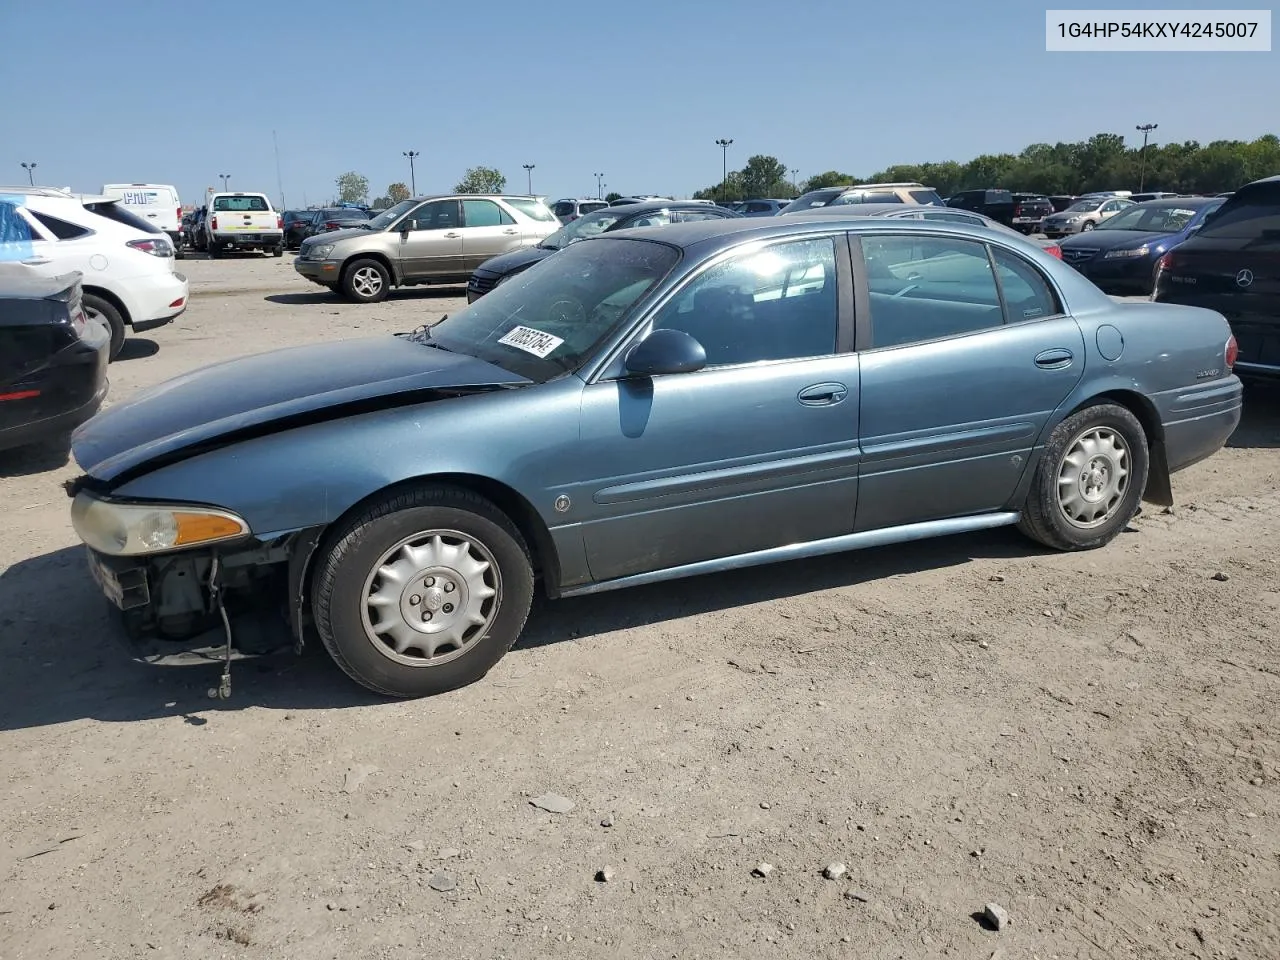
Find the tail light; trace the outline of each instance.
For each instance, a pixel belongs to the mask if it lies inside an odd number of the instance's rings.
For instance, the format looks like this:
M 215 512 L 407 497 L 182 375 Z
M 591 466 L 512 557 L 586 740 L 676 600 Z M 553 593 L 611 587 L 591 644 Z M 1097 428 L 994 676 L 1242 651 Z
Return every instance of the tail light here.
M 1238 344 L 1235 336 L 1231 335 L 1225 344 L 1224 360 L 1227 373 L 1231 372 L 1238 358 Z
M 216 215 L 210 219 L 210 229 L 217 232 L 218 226 L 218 221 Z
M 1060 260 L 1062 259 L 1062 252 L 1061 247 L 1057 244 L 1050 244 L 1044 248 L 1046 253 Z
M 159 257 L 170 257 L 174 255 L 173 248 L 167 238 L 157 237 L 128 241 L 127 246 L 139 251 Z
M 1172 253 L 1166 253 L 1158 261 L 1157 266 L 1160 271 L 1166 271 L 1172 268 L 1173 260 Z
M 279 215 L 277 217 L 277 229 L 283 229 L 283 217 Z
M 180 205 L 176 209 L 176 214 L 179 224 L 181 224 L 183 219 L 182 209 Z

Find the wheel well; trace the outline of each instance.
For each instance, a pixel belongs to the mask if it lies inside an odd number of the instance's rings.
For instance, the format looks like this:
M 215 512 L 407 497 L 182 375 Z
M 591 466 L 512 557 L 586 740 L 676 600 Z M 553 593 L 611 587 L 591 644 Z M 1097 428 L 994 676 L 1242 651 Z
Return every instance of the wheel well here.
M 370 501 L 392 495 L 405 488 L 425 484 L 436 484 L 464 488 L 482 496 L 501 510 L 515 525 L 523 537 L 530 551 L 535 576 L 542 575 L 545 590 L 548 584 L 559 584 L 559 563 L 554 543 L 546 526 L 531 503 L 514 489 L 498 481 L 479 475 L 449 473 L 410 478 L 373 492 L 354 504 L 326 526 L 332 531 L 348 516 L 360 510 Z M 308 577 L 310 571 L 304 571 L 301 576 Z
M 95 296 L 107 301 L 119 312 L 125 324 L 131 326 L 132 320 L 130 313 L 120 298 L 106 289 L 85 284 L 82 289 L 84 294 Z
M 349 265 L 357 261 L 367 259 L 376 261 L 383 265 L 392 281 L 393 285 L 398 285 L 400 281 L 399 275 L 389 258 L 385 254 L 374 252 L 353 255 L 344 260 L 339 275 L 341 279 L 345 279 L 345 274 Z
M 1171 482 L 1164 442 L 1163 425 L 1154 406 L 1148 398 L 1134 391 L 1124 390 L 1113 390 L 1093 396 L 1079 404 L 1068 416 L 1084 408 L 1103 402 L 1115 403 L 1128 409 L 1140 422 L 1148 440 L 1150 464 L 1143 499 L 1164 506 L 1173 506 Z

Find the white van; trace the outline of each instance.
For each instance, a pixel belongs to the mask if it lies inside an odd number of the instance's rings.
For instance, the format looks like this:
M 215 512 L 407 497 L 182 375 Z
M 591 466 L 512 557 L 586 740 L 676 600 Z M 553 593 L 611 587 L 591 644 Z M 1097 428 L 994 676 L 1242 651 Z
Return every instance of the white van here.
M 183 235 L 181 203 L 177 190 L 173 185 L 140 183 L 125 184 L 105 184 L 100 191 L 103 196 L 116 198 L 134 214 L 146 220 L 167 234 L 173 242 L 175 254 L 180 259 L 183 255 Z

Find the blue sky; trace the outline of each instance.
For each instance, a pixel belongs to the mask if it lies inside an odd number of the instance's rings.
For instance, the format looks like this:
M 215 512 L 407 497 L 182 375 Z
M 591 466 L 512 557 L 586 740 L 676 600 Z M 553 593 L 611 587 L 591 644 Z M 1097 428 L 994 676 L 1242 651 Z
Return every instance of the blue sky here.
M 1157 122 L 1157 141 L 1248 139 L 1280 130 L 1280 109 L 1273 96 L 1280 73 L 1280 54 L 1045 53 L 1044 7 L 1021 0 L 960 4 L 950 0 L 918 0 L 914 4 L 758 0 L 489 2 L 453 5 L 403 0 L 182 3 L 129 0 L 0 2 L 0 80 L 11 93 L 0 105 L 0 182 L 26 182 L 20 161 L 36 161 L 38 182 L 89 191 L 113 181 L 173 182 L 188 203 L 229 172 L 233 189 L 262 189 L 279 201 L 272 131 L 277 133 L 285 198 L 292 207 L 329 198 L 336 175 L 351 168 L 368 176 L 374 196 L 410 174 L 402 151 L 417 150 L 417 191 L 450 190 L 469 165 L 497 166 L 508 178 L 508 190 L 525 191 L 524 163 L 534 163 L 533 191 L 556 196 L 594 195 L 597 171 L 611 190 L 681 196 L 720 179 L 720 137 L 731 137 L 730 169 L 755 153 L 774 154 L 803 177 L 832 168 L 865 175 L 893 163 L 955 159 L 1115 131 L 1133 139 L 1136 123 Z M 1161 8 L 1137 2 L 1113 5 L 1097 0 L 1076 7 Z

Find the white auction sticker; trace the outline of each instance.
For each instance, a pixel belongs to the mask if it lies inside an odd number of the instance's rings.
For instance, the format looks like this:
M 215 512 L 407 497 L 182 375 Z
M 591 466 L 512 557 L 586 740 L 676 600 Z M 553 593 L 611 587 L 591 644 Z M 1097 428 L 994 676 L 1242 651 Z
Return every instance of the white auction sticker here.
M 548 333 L 524 326 L 517 326 L 496 342 L 517 348 L 540 358 L 545 358 L 564 342 L 563 339 Z
M 1183 10 L 1046 10 L 1046 50 L 1052 52 L 1269 52 L 1272 48 L 1271 34 L 1272 14 L 1270 10 Z

